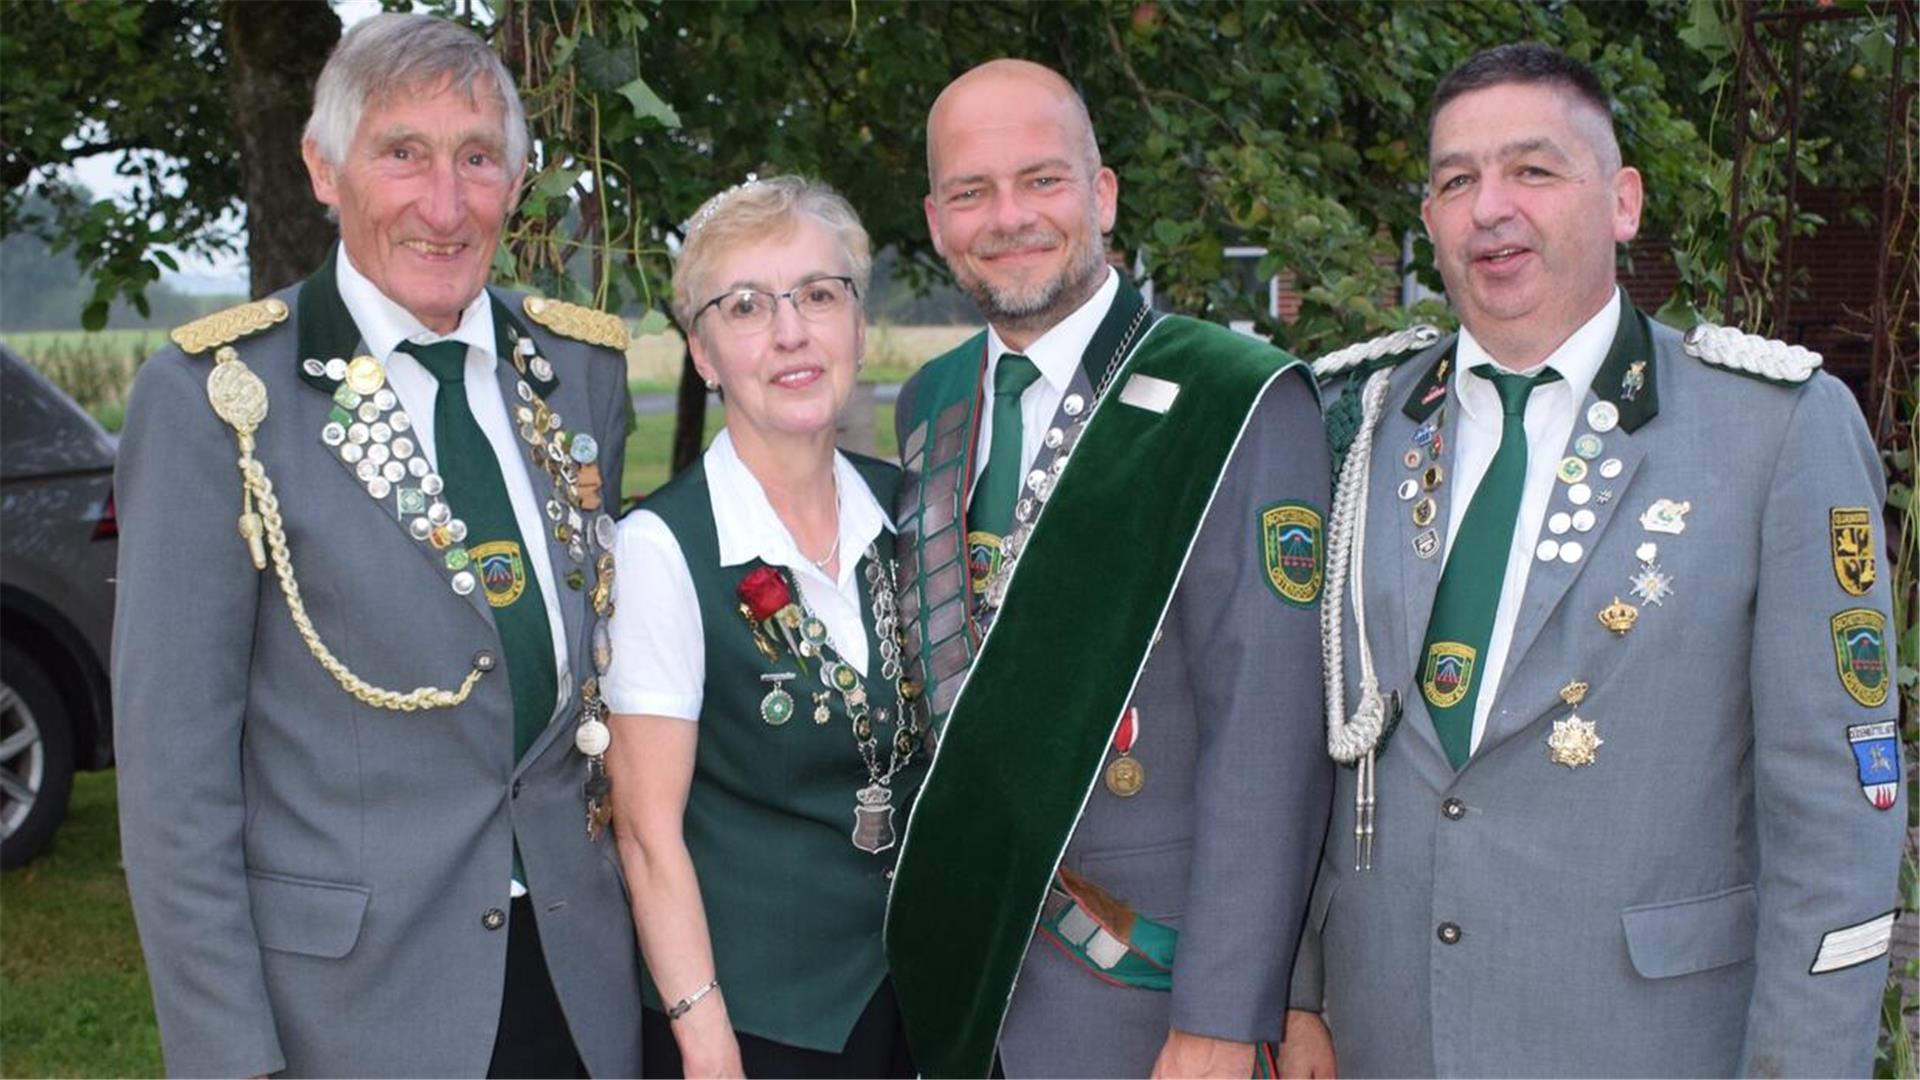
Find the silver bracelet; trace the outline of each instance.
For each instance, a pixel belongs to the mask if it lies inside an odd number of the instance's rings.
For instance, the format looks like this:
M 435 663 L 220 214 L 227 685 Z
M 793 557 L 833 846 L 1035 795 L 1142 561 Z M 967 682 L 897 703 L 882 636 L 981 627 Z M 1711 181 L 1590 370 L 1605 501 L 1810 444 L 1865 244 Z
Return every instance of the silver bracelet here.
M 667 1013 L 668 1020 L 676 1020 L 682 1017 L 707 995 L 718 988 L 718 982 L 717 977 L 668 1008 Z

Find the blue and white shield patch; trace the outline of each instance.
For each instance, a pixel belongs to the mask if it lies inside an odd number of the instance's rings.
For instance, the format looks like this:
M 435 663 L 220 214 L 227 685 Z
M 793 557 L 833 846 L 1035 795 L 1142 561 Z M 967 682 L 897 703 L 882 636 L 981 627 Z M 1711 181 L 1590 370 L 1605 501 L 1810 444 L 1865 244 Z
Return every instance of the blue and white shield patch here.
M 1858 777 L 1864 796 L 1876 809 L 1886 811 L 1896 804 L 1900 782 L 1897 721 L 1887 721 L 1848 726 L 1847 731 L 1848 739 L 1856 761 Z

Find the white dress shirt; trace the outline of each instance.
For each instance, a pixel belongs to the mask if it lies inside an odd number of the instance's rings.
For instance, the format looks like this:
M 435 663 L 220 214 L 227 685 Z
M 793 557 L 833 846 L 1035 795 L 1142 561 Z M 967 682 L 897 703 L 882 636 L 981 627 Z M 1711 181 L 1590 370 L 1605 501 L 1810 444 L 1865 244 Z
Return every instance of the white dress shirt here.
M 1533 552 L 1550 503 L 1559 465 L 1590 386 L 1613 341 L 1622 311 L 1618 289 L 1608 303 L 1539 364 L 1515 374 L 1532 376 L 1548 366 L 1561 373 L 1561 380 L 1534 387 L 1527 401 L 1524 423 L 1529 445 L 1522 498 L 1486 656 L 1478 674 L 1482 682 L 1476 704 L 1469 750 L 1478 749 L 1507 658 L 1516 619 L 1535 557 Z M 1448 422 L 1455 444 L 1446 540 L 1449 555 L 1471 499 L 1500 445 L 1504 416 L 1497 391 L 1489 380 L 1471 373 L 1474 366 L 1497 363 L 1463 326 L 1458 341 L 1451 390 L 1455 418 Z
M 614 713 L 655 715 L 697 721 L 703 704 L 706 669 L 704 627 L 695 585 L 683 550 L 661 516 L 642 507 L 621 520 L 616 547 L 615 609 L 610 624 L 614 663 L 601 682 L 603 698 Z M 806 609 L 826 624 L 831 645 L 846 662 L 865 675 L 869 661 L 867 626 L 857 570 L 863 553 L 892 523 L 850 460 L 836 451 L 834 469 L 839 506 L 838 576 L 830 577 L 803 554 L 771 505 L 762 486 L 738 455 L 727 432 L 720 432 L 703 456 L 721 566 L 738 566 L 756 559 L 789 571 Z M 756 673 L 742 671 L 737 677 L 751 681 Z
M 466 345 L 465 387 L 470 409 L 497 457 L 526 557 L 540 586 L 552 639 L 562 702 L 570 696 L 572 681 L 568 671 L 568 646 L 546 537 L 548 528 L 527 473 L 527 450 L 514 432 L 496 374 L 496 337 L 490 295 L 483 289 L 462 313 L 459 325 L 448 335 L 436 334 L 383 293 L 354 267 L 342 245 L 336 263 L 337 289 L 371 356 L 383 365 L 388 383 L 412 423 L 418 448 L 438 471 L 433 414 L 440 382 L 412 355 L 397 349 L 403 343 L 425 345 L 454 340 Z M 574 423 L 584 418 L 562 418 Z
M 1119 292 L 1119 274 L 1109 266 L 1107 280 L 1084 304 L 1039 337 L 1022 354 L 1034 362 L 1041 375 L 1024 391 L 1021 398 L 1023 467 L 1037 459 L 1046 432 L 1068 390 L 1077 369 L 1081 366 L 1083 355 Z M 1012 351 L 989 325 L 984 390 L 974 468 L 976 481 L 986 468 L 992 437 L 992 388 L 999 358 Z

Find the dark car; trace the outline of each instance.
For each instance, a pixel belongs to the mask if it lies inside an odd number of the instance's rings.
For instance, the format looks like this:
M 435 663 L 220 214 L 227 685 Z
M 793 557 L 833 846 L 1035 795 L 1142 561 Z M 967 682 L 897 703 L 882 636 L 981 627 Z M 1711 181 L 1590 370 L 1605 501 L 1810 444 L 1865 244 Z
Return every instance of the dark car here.
M 10 349 L 0 345 L 0 866 L 18 867 L 45 848 L 65 815 L 75 770 L 105 768 L 112 764 L 108 655 L 113 612 L 117 530 L 111 495 L 116 440 L 50 381 Z

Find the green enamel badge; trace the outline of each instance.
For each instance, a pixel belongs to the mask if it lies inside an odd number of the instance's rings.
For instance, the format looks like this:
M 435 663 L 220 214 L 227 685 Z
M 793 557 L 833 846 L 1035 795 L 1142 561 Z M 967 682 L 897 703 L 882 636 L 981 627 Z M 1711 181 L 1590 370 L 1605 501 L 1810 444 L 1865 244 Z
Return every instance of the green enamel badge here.
M 1259 539 L 1268 583 L 1281 600 L 1293 606 L 1305 608 L 1314 606 L 1320 598 L 1324 566 L 1324 539 L 1323 516 L 1316 507 L 1301 501 L 1281 501 L 1263 508 L 1258 515 Z

